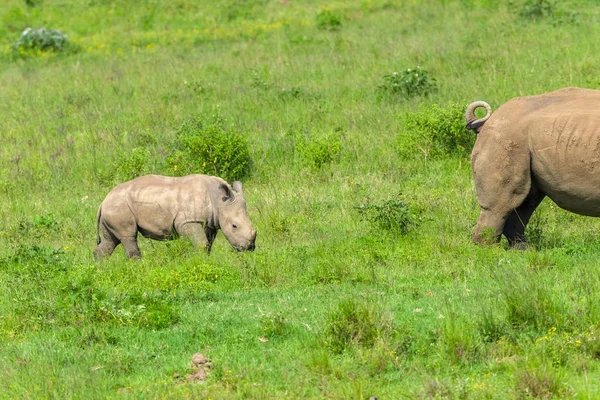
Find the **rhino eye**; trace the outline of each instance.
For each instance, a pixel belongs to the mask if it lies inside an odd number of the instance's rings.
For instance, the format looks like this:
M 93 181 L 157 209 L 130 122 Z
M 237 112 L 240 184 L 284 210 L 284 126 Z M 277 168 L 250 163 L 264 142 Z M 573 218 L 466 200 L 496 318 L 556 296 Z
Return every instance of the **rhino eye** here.
M 233 229 L 237 229 L 237 225 L 236 224 L 232 224 Z

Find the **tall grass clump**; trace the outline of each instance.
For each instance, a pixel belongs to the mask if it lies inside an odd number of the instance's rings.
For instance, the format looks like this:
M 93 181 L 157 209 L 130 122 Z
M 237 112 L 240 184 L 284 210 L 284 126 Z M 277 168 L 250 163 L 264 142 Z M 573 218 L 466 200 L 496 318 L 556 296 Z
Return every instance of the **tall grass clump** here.
M 544 282 L 540 282 L 541 276 L 535 272 L 531 272 L 525 276 L 521 276 L 514 273 L 506 273 L 500 279 L 501 294 L 505 305 L 507 322 L 513 327 L 523 330 L 532 329 L 538 332 L 545 331 L 553 327 L 563 327 L 568 324 L 569 314 L 565 304 L 557 293 L 549 288 Z
M 452 155 L 465 156 L 469 154 L 475 142 L 475 136 L 465 128 L 464 117 L 464 104 L 451 103 L 442 108 L 436 104 L 423 108 L 419 111 L 402 115 L 403 129 L 397 140 L 398 151 L 403 158 L 409 158 L 420 153 L 426 158 L 431 157 L 439 157 Z
M 561 398 L 570 392 L 564 381 L 563 374 L 557 372 L 547 365 L 536 365 L 533 362 L 532 365 L 517 371 L 515 378 L 515 388 L 519 398 L 539 398 L 544 399 L 557 398 Z
M 328 315 L 326 327 L 324 333 L 326 343 L 332 352 L 337 353 L 341 353 L 348 348 L 353 346 L 372 347 L 375 343 L 377 339 L 385 337 L 391 330 L 391 321 L 388 316 L 382 313 L 377 304 L 371 304 L 364 300 L 354 299 L 348 299 L 340 302 L 337 307 Z
M 228 181 L 243 179 L 249 175 L 252 161 L 246 139 L 242 134 L 228 130 L 223 127 L 223 122 L 220 118 L 210 121 L 198 118 L 188 118 L 179 128 L 176 132 L 176 138 L 174 142 L 172 152 L 166 160 L 174 175 L 180 176 L 188 174 L 199 173 L 218 176 Z

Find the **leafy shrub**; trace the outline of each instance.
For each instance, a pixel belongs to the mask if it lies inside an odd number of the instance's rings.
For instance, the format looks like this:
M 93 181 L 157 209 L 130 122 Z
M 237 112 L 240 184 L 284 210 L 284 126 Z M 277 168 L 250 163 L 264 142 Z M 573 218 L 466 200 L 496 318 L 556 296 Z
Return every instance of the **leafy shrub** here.
M 177 175 L 184 175 L 194 173 L 200 173 L 218 176 L 228 181 L 240 180 L 249 174 L 251 163 L 251 157 L 245 137 L 238 133 L 227 131 L 222 127 L 222 121 L 207 122 L 197 118 L 190 118 L 181 125 L 177 132 L 172 154 L 167 158 L 167 162 L 172 169 L 173 173 Z
M 137 147 L 128 152 L 123 151 L 118 154 L 117 159 L 113 164 L 113 169 L 116 175 L 120 180 L 124 181 L 133 179 L 141 175 L 145 172 L 149 156 L 149 150 L 143 147 Z
M 276 313 L 272 313 L 266 314 L 261 317 L 261 321 L 263 333 L 264 336 L 268 338 L 280 337 L 285 335 L 289 329 L 289 325 L 287 319 L 282 313 L 278 312 Z
M 144 293 L 143 295 L 137 294 L 133 294 L 125 296 L 117 296 L 94 302 L 94 319 L 99 322 L 107 323 L 112 325 L 131 326 L 136 326 L 154 329 L 162 329 L 171 326 L 179 321 L 179 313 L 177 309 L 168 302 L 155 295 L 148 295 Z
M 464 117 L 464 105 L 452 103 L 443 108 L 437 105 L 432 105 L 414 113 L 407 113 L 402 116 L 403 124 L 403 130 L 398 139 L 398 149 L 402 157 L 412 157 L 420 151 L 425 157 L 448 155 L 465 155 L 469 154 L 474 144 L 475 136 L 465 128 Z
M 552 15 L 554 8 L 554 2 L 549 0 L 526 0 L 521 9 L 519 13 L 523 18 L 528 19 L 537 19 L 545 17 Z
M 270 77 L 270 71 L 266 68 L 259 69 L 250 69 L 251 75 L 251 81 L 250 85 L 255 88 L 260 89 L 266 90 L 270 89 L 272 85 Z
M 362 219 L 374 225 L 378 228 L 400 234 L 406 234 L 415 224 L 415 214 L 406 203 L 399 199 L 392 199 L 381 203 L 372 203 L 366 202 L 357 207 Z
M 342 24 L 341 16 L 333 11 L 329 9 L 323 9 L 317 14 L 316 19 L 316 24 L 319 29 L 331 31 L 339 30 L 341 28 Z
M 339 159 L 342 147 L 342 142 L 338 135 L 332 134 L 328 134 L 320 136 L 314 135 L 308 138 L 301 136 L 297 136 L 295 150 L 300 157 L 310 165 L 318 169 L 330 164 Z
M 62 52 L 70 50 L 75 50 L 75 48 L 70 42 L 66 34 L 59 30 L 51 29 L 42 27 L 37 29 L 29 28 L 25 29 L 21 34 L 19 38 L 12 46 L 13 49 L 22 53 L 27 53 L 33 50 L 36 50 L 44 52 Z
M 21 219 L 16 230 L 19 237 L 26 235 L 27 237 L 39 239 L 39 238 L 46 237 L 53 235 L 60 230 L 60 223 L 51 215 L 38 215 L 30 219 Z
M 408 99 L 417 96 L 426 96 L 437 90 L 437 81 L 429 75 L 428 71 L 417 66 L 413 69 L 409 68 L 402 71 L 382 75 L 383 81 L 378 87 L 379 93 L 381 97 L 399 97 L 404 99 Z
M 329 348 L 336 353 L 340 353 L 351 346 L 356 345 L 367 347 L 372 347 L 375 343 L 376 339 L 391 331 L 391 321 L 379 311 L 377 307 L 365 301 L 358 301 L 354 299 L 348 299 L 339 303 L 337 309 L 329 314 L 325 331 L 325 340 Z
M 529 20 L 533 20 L 550 19 L 553 25 L 566 24 L 574 24 L 578 23 L 578 13 L 557 8 L 557 2 L 550 0 L 526 0 L 519 11 L 519 15 L 524 19 Z

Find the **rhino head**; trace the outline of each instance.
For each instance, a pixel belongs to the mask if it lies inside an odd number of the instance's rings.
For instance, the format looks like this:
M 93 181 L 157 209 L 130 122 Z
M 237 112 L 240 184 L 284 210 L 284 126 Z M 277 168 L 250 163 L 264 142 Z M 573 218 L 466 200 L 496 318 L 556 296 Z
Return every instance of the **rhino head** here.
M 247 215 L 246 204 L 242 189 L 242 184 L 238 181 L 234 181 L 231 188 L 228 184 L 219 184 L 219 195 L 217 199 L 218 223 L 225 237 L 234 248 L 239 251 L 253 251 L 255 248 L 256 231 L 253 227 Z

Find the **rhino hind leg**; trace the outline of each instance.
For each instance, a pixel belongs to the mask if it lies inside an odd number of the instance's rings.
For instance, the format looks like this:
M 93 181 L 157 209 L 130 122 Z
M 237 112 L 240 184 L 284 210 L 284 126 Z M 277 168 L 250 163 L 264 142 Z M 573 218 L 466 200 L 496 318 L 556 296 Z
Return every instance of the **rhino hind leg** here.
M 545 197 L 545 194 L 542 192 L 532 183 L 531 191 L 522 204 L 517 208 L 511 212 L 504 226 L 503 233 L 509 242 L 510 247 L 523 248 L 526 242 L 525 231 L 527 225 L 533 213 Z
M 102 258 L 110 256 L 121 241 L 103 224 L 102 227 L 103 238 L 101 240 L 94 251 L 94 257 L 97 261 Z

